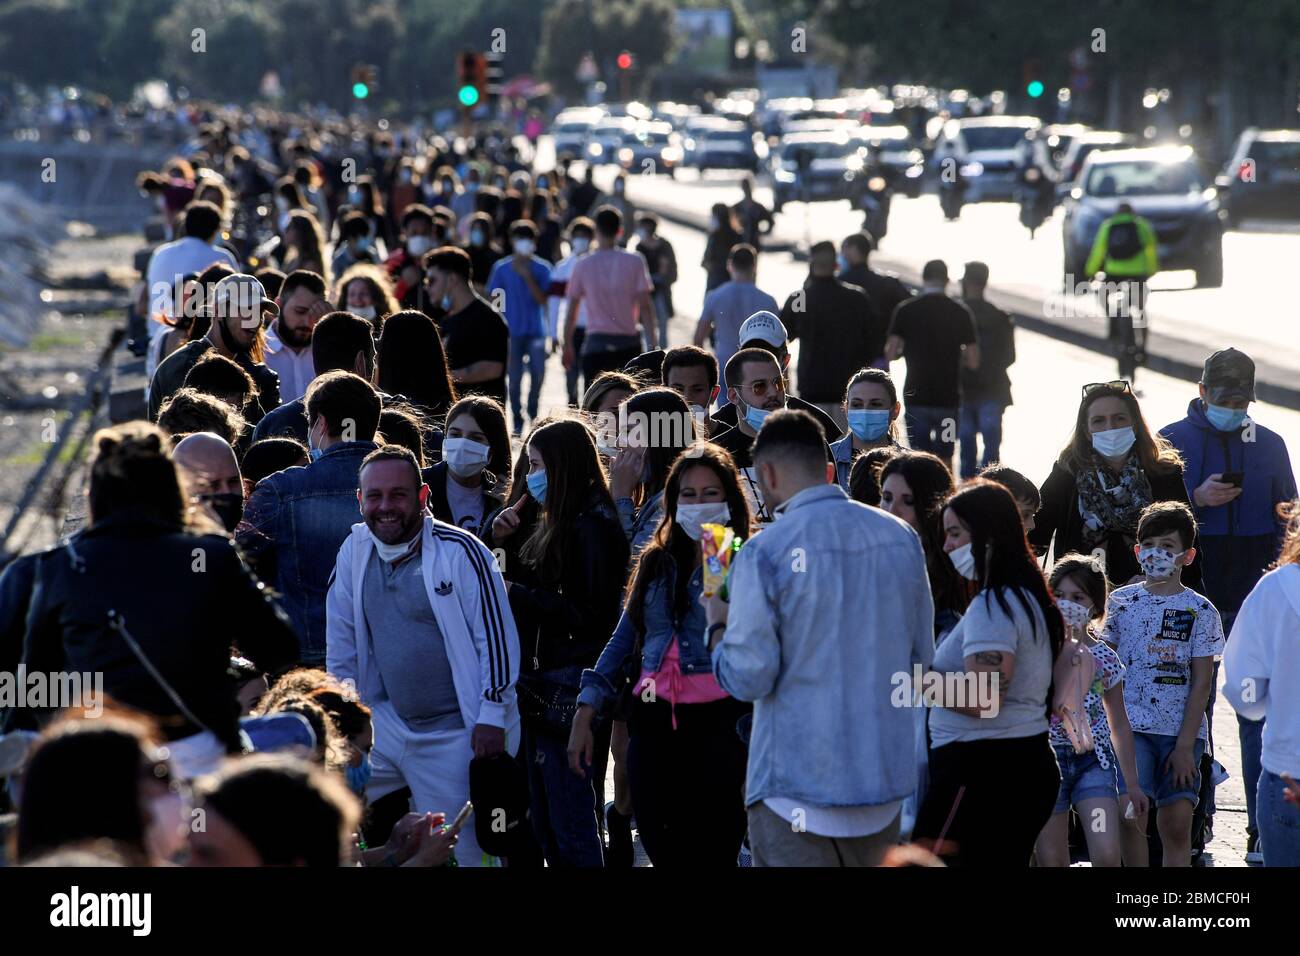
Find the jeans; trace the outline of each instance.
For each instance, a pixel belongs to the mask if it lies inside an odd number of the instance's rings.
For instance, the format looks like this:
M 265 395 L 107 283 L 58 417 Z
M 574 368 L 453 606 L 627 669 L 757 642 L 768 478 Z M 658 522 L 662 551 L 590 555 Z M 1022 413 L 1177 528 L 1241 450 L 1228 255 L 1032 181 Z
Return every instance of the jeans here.
M 508 389 L 515 430 L 521 430 L 523 423 L 521 407 L 522 401 L 522 382 L 526 358 L 530 381 L 528 399 L 528 416 L 531 421 L 538 416 L 539 399 L 545 373 L 546 351 L 544 336 L 519 336 L 511 335 L 510 340 Z
M 528 764 L 531 814 L 534 833 L 548 864 L 553 867 L 603 867 L 603 852 L 596 814 L 596 795 L 603 786 L 603 765 L 596 780 L 596 768 L 589 768 L 587 778 L 572 773 L 568 763 L 566 734 L 525 721 L 523 746 Z M 561 667 L 540 673 L 543 678 L 571 688 L 577 693 L 582 667 Z M 608 736 L 606 732 L 603 750 L 608 751 Z M 595 728 L 597 741 L 601 740 L 598 723 Z
M 1237 715 L 1239 739 L 1242 757 L 1242 770 L 1246 796 L 1248 832 L 1259 833 L 1256 784 L 1259 780 L 1262 772 L 1261 756 L 1262 748 L 1262 734 L 1265 720 L 1252 721 Z
M 575 327 L 571 338 L 574 346 L 575 356 L 579 357 L 573 364 L 571 369 L 566 370 L 566 383 L 568 404 L 577 406 L 580 402 L 581 396 L 580 385 L 582 385 L 582 363 L 580 358 L 583 350 L 583 343 L 586 331 L 584 327 Z
M 525 725 L 524 746 L 528 758 L 533 829 L 548 864 L 553 867 L 584 867 L 599 868 L 603 866 L 603 852 L 595 812 L 592 782 L 574 774 L 569 768 L 567 754 L 567 739 L 554 732 Z
M 930 452 L 947 462 L 952 458 L 958 425 L 959 409 L 954 407 L 905 406 L 905 421 L 910 445 L 913 450 Z
M 1283 797 L 1285 783 L 1281 777 L 1267 770 L 1263 770 L 1259 778 L 1256 802 L 1261 847 L 1265 867 L 1300 867 L 1300 809 L 1286 802 Z
M 668 342 L 669 326 L 673 313 L 669 305 L 669 296 L 666 290 L 654 292 L 653 299 L 656 312 L 658 337 L 658 347 L 666 351 L 669 347 Z
M 963 479 L 974 477 L 979 469 L 999 461 L 1004 407 L 1000 401 L 968 402 L 961 407 L 959 431 L 960 451 L 960 474 Z M 983 455 L 977 468 L 977 436 L 983 436 Z
M 1065 813 L 1072 806 L 1087 800 L 1101 798 L 1117 799 L 1117 776 L 1115 766 L 1116 761 L 1113 754 L 1108 755 L 1111 766 L 1103 770 L 1095 750 L 1076 755 L 1072 747 L 1053 747 L 1061 777 L 1061 783 L 1054 813 Z

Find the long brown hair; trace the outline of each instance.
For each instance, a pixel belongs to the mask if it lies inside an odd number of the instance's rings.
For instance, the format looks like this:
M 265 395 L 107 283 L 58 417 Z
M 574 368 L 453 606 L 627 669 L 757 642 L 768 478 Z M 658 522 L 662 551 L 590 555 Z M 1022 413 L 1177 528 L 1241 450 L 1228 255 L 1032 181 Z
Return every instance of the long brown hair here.
M 391 282 L 385 273 L 376 265 L 362 262 L 351 265 L 336 282 L 335 305 L 337 311 L 350 311 L 347 301 L 348 286 L 354 281 L 360 281 L 368 286 L 376 314 L 371 321 L 376 335 L 381 334 L 384 321 L 399 310 L 399 306 L 393 294 Z
M 700 442 L 692 445 L 675 460 L 666 479 L 661 520 L 650 541 L 636 559 L 626 593 L 626 610 L 639 631 L 644 631 L 644 598 L 649 585 L 667 573 L 675 565 L 676 581 L 674 614 L 678 620 L 684 619 L 687 609 L 687 584 L 694 568 L 694 557 L 701 547 L 677 525 L 675 518 L 682 479 L 686 471 L 697 466 L 708 468 L 717 476 L 724 489 L 725 501 L 730 511 L 729 525 L 739 536 L 748 539 L 751 532 L 751 516 L 748 503 L 740 484 L 739 473 L 733 457 L 723 447 L 707 442 Z
M 943 549 L 942 520 L 943 501 L 954 491 L 953 476 L 941 459 L 929 452 L 901 451 L 889 458 L 880 469 L 878 482 L 881 489 L 892 474 L 899 474 L 912 492 L 920 539 L 923 546 L 929 581 L 936 610 L 949 609 L 963 613 L 971 600 L 971 587 L 956 571 Z
M 1087 391 L 1081 399 L 1071 440 L 1058 457 L 1058 463 L 1072 475 L 1092 467 L 1095 459 L 1088 423 L 1089 408 L 1099 399 L 1110 397 L 1119 398 L 1127 406 L 1136 438 L 1135 444 L 1143 470 L 1148 473 L 1167 474 L 1181 470 L 1183 463 L 1179 453 L 1170 442 L 1158 434 L 1151 431 L 1142 413 L 1137 399 L 1130 387 L 1106 383 Z
M 579 516 L 594 499 L 607 506 L 611 515 L 616 513 L 592 433 L 586 425 L 573 419 L 562 419 L 539 427 L 528 440 L 528 447 L 537 449 L 547 474 L 547 490 L 534 531 L 521 550 L 520 557 L 535 568 L 543 582 L 556 582 L 563 562 L 565 543 Z
M 1280 519 L 1286 523 L 1287 527 L 1279 556 L 1273 567 L 1280 567 L 1287 564 L 1300 564 L 1300 498 L 1294 501 L 1281 503 L 1277 507 L 1277 513 Z

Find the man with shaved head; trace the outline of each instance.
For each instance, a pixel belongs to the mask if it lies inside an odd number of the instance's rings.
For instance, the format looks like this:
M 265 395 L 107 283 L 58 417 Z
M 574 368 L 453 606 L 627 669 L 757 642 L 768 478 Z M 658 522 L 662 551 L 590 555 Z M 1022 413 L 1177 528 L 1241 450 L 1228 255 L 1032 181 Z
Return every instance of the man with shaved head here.
M 232 447 L 221 437 L 211 432 L 201 432 L 188 435 L 177 444 L 172 455 L 174 462 L 185 471 L 188 487 L 192 496 L 207 506 L 229 533 L 233 534 L 243 515 L 244 501 L 244 489 L 238 463 Z

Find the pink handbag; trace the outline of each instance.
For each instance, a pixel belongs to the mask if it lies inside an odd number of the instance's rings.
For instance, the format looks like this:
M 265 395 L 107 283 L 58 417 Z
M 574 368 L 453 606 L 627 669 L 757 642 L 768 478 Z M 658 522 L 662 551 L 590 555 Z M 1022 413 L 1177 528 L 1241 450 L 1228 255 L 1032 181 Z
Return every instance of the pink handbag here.
M 1095 658 L 1087 646 L 1071 638 L 1067 638 L 1055 662 L 1053 672 L 1054 695 L 1053 702 L 1053 712 L 1061 718 L 1063 728 L 1077 755 L 1094 750 L 1094 743 L 1084 699 L 1095 678 L 1096 670 Z

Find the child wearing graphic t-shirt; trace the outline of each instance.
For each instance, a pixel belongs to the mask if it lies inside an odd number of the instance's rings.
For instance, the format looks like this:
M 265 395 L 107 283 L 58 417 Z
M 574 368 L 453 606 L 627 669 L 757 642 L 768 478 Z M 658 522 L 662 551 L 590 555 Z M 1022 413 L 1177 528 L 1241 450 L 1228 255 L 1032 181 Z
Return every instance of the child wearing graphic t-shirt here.
M 1192 816 L 1200 789 L 1199 766 L 1207 741 L 1206 709 L 1213 679 L 1213 663 L 1225 648 L 1221 618 L 1209 599 L 1181 585 L 1181 570 L 1195 558 L 1196 522 L 1189 508 L 1181 502 L 1158 502 L 1146 508 L 1140 517 L 1135 551 L 1146 580 L 1114 590 L 1108 602 L 1102 639 L 1115 648 L 1126 670 L 1124 700 L 1134 736 L 1140 787 L 1154 802 L 1165 867 L 1190 866 Z M 1135 817 L 1124 826 L 1124 865 L 1148 866 L 1145 817 Z

